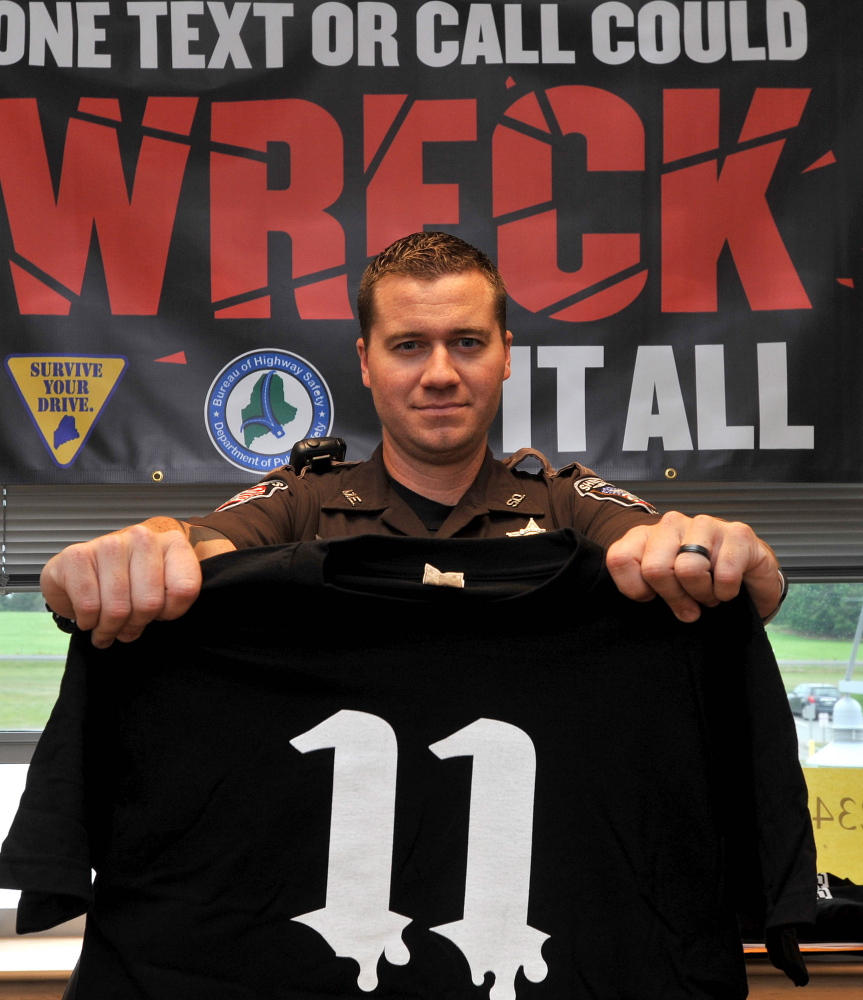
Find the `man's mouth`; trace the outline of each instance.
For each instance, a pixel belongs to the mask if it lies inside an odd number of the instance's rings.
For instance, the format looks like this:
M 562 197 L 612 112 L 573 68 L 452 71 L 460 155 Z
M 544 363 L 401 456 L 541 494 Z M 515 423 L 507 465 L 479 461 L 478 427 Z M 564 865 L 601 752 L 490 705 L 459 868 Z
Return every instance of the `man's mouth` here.
M 451 401 L 446 402 L 419 404 L 414 408 L 424 411 L 430 412 L 452 410 L 463 408 L 469 405 L 467 402 Z
M 441 417 L 452 416 L 457 414 L 469 405 L 466 403 L 443 403 L 441 404 L 423 405 L 415 408 L 425 415 L 433 417 L 439 416 Z

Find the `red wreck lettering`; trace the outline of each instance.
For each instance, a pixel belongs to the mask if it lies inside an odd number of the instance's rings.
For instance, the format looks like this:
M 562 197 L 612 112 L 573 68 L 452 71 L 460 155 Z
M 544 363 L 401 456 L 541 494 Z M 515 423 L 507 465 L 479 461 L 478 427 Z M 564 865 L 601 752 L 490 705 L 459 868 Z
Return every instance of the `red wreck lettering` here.
M 367 194 L 367 252 L 371 255 L 379 252 L 394 240 L 408 232 L 423 230 L 424 224 L 453 225 L 460 221 L 458 184 L 428 184 L 423 182 L 423 147 L 425 143 L 440 142 L 476 141 L 477 101 L 466 100 L 420 100 L 414 102 L 368 183 Z M 367 170 L 378 153 L 378 148 L 407 98 L 400 95 L 367 95 L 365 99 L 365 165 Z
M 493 131 L 490 178 L 468 170 L 445 183 L 426 181 L 424 155 L 436 143 L 476 143 L 479 109 L 475 99 L 415 100 L 406 94 L 373 94 L 364 96 L 363 121 L 367 253 L 373 255 L 404 232 L 461 223 L 461 185 L 491 191 L 493 216 L 498 229 L 498 260 L 513 299 L 527 310 L 566 322 L 587 322 L 615 315 L 639 298 L 648 278 L 637 201 L 619 201 L 619 231 L 581 233 L 566 225 L 561 207 L 580 209 L 583 189 L 573 171 L 553 171 L 555 146 L 562 136 L 582 135 L 591 185 L 612 185 L 628 173 L 645 203 L 660 195 L 645 178 L 645 131 L 641 117 L 626 100 L 608 91 L 583 85 L 565 85 L 522 96 L 509 105 Z M 197 98 L 149 98 L 137 138 L 120 99 L 84 98 L 69 121 L 61 162 L 50 167 L 36 99 L 0 99 L 0 181 L 14 252 L 9 262 L 21 314 L 66 315 L 80 292 L 96 236 L 112 315 L 155 315 L 159 309 L 169 252 L 193 133 Z M 211 294 L 216 318 L 267 318 L 271 316 L 270 233 L 284 233 L 290 238 L 291 276 L 272 274 L 272 283 L 291 288 L 300 320 L 351 319 L 345 233 L 336 206 L 363 196 L 357 169 L 346 173 L 355 183 L 346 193 L 345 141 L 341 125 L 327 109 L 301 98 L 213 103 L 209 182 Z M 733 149 L 720 148 L 720 92 L 715 89 L 667 89 L 663 107 L 661 202 L 661 309 L 665 313 L 717 311 L 718 263 L 726 245 L 752 311 L 812 308 L 768 199 L 787 136 L 801 121 L 809 89 L 756 89 Z M 574 242 L 581 244 L 581 260 L 568 271 L 558 249 Z M 185 191 L 197 214 L 207 186 L 199 176 Z M 121 144 L 128 136 L 138 155 L 133 167 Z M 187 277 L 206 286 L 204 271 Z
M 727 243 L 752 310 L 805 309 L 812 308 L 765 197 L 786 140 L 779 139 L 726 155 L 721 170 L 716 157 L 678 169 L 670 168 L 662 177 L 662 312 L 711 312 L 717 310 L 717 261 Z M 719 136 L 719 92 L 715 90 L 670 90 L 665 92 L 664 162 L 711 152 L 718 156 Z M 797 127 L 809 94 L 809 90 L 757 89 L 738 141 L 744 143 Z
M 531 311 L 538 312 L 638 265 L 641 258 L 639 233 L 586 233 L 582 235 L 583 265 L 575 272 L 562 271 L 557 264 L 559 240 L 557 208 L 551 207 L 516 220 L 500 224 L 498 232 L 499 264 L 513 299 Z M 644 128 L 634 109 L 620 97 L 597 88 L 572 84 L 551 89 L 545 93 L 562 135 L 578 133 L 587 139 L 587 171 L 644 171 Z M 551 127 L 546 142 L 501 125 L 496 128 L 493 141 L 494 183 L 494 212 L 497 217 L 555 201 L 567 192 L 552 191 Z M 645 269 L 552 314 L 554 318 L 572 321 L 596 320 L 616 313 L 635 299 L 643 288 L 648 274 Z M 536 125 L 542 116 L 535 94 L 528 94 L 506 112 L 513 119 Z
M 804 89 L 757 89 L 737 140 L 741 145 L 718 166 L 720 95 L 718 90 L 666 90 L 663 145 L 666 168 L 661 187 L 662 312 L 709 312 L 717 310 L 717 262 L 727 243 L 752 310 L 807 309 L 812 307 L 778 228 L 766 196 L 785 143 L 781 134 L 798 126 L 810 92 Z M 523 96 L 510 107 L 493 136 L 493 207 L 498 226 L 498 261 L 513 299 L 532 312 L 548 310 L 552 319 L 586 322 L 614 315 L 636 299 L 646 284 L 647 270 L 641 266 L 640 233 L 583 233 L 581 268 L 571 273 L 559 268 L 557 251 L 561 238 L 557 206 L 569 193 L 552 188 L 552 142 L 557 127 L 563 135 L 578 133 L 586 137 L 587 171 L 643 171 L 644 137 L 642 122 L 632 107 L 613 93 L 573 84 L 545 92 L 554 121 L 548 122 L 535 93 Z M 509 127 L 509 119 L 532 129 Z
M 212 141 L 238 148 L 236 153 L 214 152 L 211 159 L 211 224 L 212 298 L 215 303 L 261 289 L 263 296 L 268 284 L 268 233 L 288 232 L 292 246 L 292 274 L 294 279 L 345 265 L 345 234 L 340 224 L 328 210 L 343 192 L 343 138 L 338 123 L 325 109 L 300 98 L 224 103 L 212 105 Z M 267 163 L 241 155 L 243 150 L 268 151 L 268 144 L 283 143 L 290 147 L 290 184 L 280 189 L 268 188 Z M 328 282 L 327 297 L 332 301 L 326 316 L 317 312 L 305 318 L 342 318 L 352 316 L 346 281 L 334 285 Z M 254 315 L 265 318 L 270 314 L 267 300 Z
M 0 99 L 0 135 L 16 136 L 16 142 L 0 142 L 0 179 L 15 250 L 23 258 L 61 284 L 73 296 L 80 295 L 94 227 L 97 232 L 112 314 L 156 315 L 158 309 L 170 241 L 188 155 L 188 145 L 144 135 L 138 157 L 131 197 L 127 192 L 116 129 L 108 125 L 71 118 L 67 132 L 58 194 L 55 198 L 36 101 L 32 99 Z M 15 280 L 21 314 L 43 313 L 46 295 L 57 295 L 36 279 Z M 178 99 L 149 98 L 146 115 L 155 115 Z

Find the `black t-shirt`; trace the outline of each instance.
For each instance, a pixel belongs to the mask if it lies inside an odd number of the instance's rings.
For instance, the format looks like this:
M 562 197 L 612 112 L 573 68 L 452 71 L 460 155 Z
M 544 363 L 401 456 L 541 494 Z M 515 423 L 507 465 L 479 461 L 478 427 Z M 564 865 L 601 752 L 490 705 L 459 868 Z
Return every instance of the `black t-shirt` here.
M 441 503 L 430 499 L 412 490 L 390 477 L 390 485 L 394 490 L 408 505 L 419 518 L 426 529 L 432 532 L 438 531 L 446 521 L 454 506 Z
M 89 908 L 76 1000 L 305 1000 L 368 995 L 383 1000 L 671 1000 L 746 997 L 746 983 L 735 913 L 763 913 L 769 927 L 813 919 L 814 851 L 793 723 L 769 643 L 748 600 L 741 598 L 681 625 L 661 602 L 639 605 L 619 596 L 605 570 L 602 549 L 567 530 L 524 538 L 480 540 L 360 538 L 229 553 L 205 562 L 203 595 L 183 620 L 152 625 L 138 642 L 95 651 L 86 635 L 75 635 L 59 701 L 36 753 L 19 815 L 0 856 L 0 885 L 21 886 L 20 929 L 34 930 Z

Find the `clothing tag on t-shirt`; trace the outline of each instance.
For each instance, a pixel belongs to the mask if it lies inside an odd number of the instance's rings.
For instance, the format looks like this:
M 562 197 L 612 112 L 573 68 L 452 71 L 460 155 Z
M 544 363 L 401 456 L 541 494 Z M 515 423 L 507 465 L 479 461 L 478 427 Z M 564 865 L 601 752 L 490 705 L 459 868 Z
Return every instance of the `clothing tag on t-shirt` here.
M 817 898 L 822 899 L 832 899 L 833 896 L 830 890 L 829 883 L 828 873 L 817 873 Z
M 430 564 L 426 563 L 424 567 L 424 573 L 422 583 L 435 586 L 446 586 L 460 588 L 464 588 L 464 573 L 460 572 L 443 572 Z

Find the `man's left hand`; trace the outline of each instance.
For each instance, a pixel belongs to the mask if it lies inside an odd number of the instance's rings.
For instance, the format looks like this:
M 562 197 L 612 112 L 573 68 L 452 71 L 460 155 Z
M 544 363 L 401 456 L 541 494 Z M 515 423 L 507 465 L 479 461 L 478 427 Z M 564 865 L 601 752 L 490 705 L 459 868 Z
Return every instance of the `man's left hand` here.
M 782 586 L 778 563 L 772 549 L 756 535 L 748 525 L 738 522 L 728 522 L 704 515 L 691 518 L 677 512 L 668 512 L 656 524 L 636 526 L 608 548 L 607 566 L 619 590 L 626 596 L 638 601 L 648 601 L 659 595 L 669 605 L 678 619 L 691 623 L 699 618 L 702 606 L 712 607 L 737 595 L 742 584 L 747 590 L 760 616 L 764 618 L 776 610 L 780 602 Z M 699 552 L 678 552 L 682 545 L 701 545 L 709 554 L 709 558 Z

